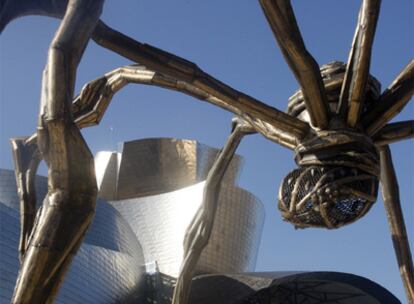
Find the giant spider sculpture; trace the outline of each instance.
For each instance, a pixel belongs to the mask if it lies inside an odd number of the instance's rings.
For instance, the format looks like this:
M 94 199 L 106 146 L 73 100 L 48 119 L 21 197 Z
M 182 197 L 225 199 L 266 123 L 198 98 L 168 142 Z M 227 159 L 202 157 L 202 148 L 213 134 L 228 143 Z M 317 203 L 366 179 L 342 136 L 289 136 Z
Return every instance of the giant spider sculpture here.
M 21 268 L 13 297 L 13 303 L 50 303 L 55 298 L 58 288 L 91 220 L 95 208 L 96 190 L 92 156 L 78 129 L 98 124 L 114 94 L 129 82 L 158 86 L 178 91 L 212 103 L 237 115 L 233 122 L 233 131 L 208 175 L 202 205 L 193 221 L 188 228 L 184 244 L 184 259 L 174 295 L 173 303 L 187 304 L 190 285 L 196 263 L 203 249 L 207 245 L 214 221 L 221 179 L 237 147 L 245 134 L 260 133 L 267 138 L 294 151 L 298 168 L 287 175 L 280 188 L 279 207 L 284 218 L 298 227 L 318 227 L 335 228 L 351 223 L 364 215 L 376 200 L 378 185 L 380 181 L 401 274 L 410 304 L 414 302 L 414 278 L 412 260 L 400 205 L 397 182 L 388 145 L 414 136 L 414 121 L 387 123 L 407 105 L 414 92 L 414 61 L 410 62 L 387 89 L 381 95 L 378 82 L 369 74 L 370 56 L 380 5 L 380 0 L 363 0 L 349 60 L 346 65 L 336 62 L 320 67 L 306 49 L 300 34 L 290 2 L 286 0 L 259 0 L 262 8 L 279 45 L 301 88 L 289 101 L 287 114 L 232 88 L 207 74 L 191 62 L 148 45 L 140 43 L 108 27 L 99 20 L 103 0 L 80 0 L 56 1 L 50 0 L 24 1 L 2 0 L 0 4 L 0 31 L 15 17 L 32 14 L 48 15 L 63 18 L 51 45 L 43 80 L 41 109 L 38 132 L 27 138 L 17 138 L 12 141 L 18 187 L 21 203 L 21 233 L 20 246 Z M 139 64 L 119 68 L 86 85 L 72 104 L 73 89 L 77 65 L 90 38 L 99 44 Z M 35 220 L 34 178 L 39 162 L 44 157 L 49 168 L 49 191 Z

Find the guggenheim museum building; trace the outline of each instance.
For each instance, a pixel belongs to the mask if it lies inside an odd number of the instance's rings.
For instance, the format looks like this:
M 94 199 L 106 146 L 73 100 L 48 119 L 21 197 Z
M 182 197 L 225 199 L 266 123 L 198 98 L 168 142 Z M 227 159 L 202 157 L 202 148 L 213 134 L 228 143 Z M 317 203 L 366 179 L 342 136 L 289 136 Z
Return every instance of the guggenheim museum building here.
M 201 203 L 204 184 L 208 172 L 219 151 L 191 140 L 157 138 L 120 143 L 116 152 L 99 152 L 95 158 L 99 197 L 95 218 L 72 264 L 59 293 L 56 303 L 61 304 L 140 303 L 169 304 L 182 259 L 184 233 Z M 350 274 L 331 272 L 254 272 L 265 214 L 261 202 L 252 194 L 237 185 L 238 174 L 242 161 L 237 155 L 225 175 L 220 193 L 217 215 L 209 244 L 203 253 L 197 266 L 197 274 L 193 281 L 190 299 L 191 304 L 297 304 L 335 303 L 346 304 L 389 304 L 400 303 L 390 292 L 370 280 Z M 18 254 L 19 228 L 19 202 L 13 170 L 0 170 L 0 304 L 10 303 L 19 267 Z M 40 205 L 47 190 L 47 181 L 45 177 L 37 176 L 37 200 Z

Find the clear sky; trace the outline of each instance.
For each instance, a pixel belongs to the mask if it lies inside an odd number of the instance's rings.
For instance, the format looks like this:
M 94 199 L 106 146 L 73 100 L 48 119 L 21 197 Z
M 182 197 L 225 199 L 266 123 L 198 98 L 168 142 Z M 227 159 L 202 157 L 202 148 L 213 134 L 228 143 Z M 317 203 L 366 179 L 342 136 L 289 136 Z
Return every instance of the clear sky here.
M 202 1 L 177 0 L 171 1 L 151 0 L 106 0 L 102 19 L 111 26 L 139 40 L 169 51 L 196 63 L 205 71 L 233 87 L 282 110 L 286 109 L 288 98 L 299 86 L 283 59 L 257 1 L 250 0 Z M 258 134 L 244 139 L 238 151 L 246 160 L 239 184 L 260 198 L 266 208 L 266 220 L 257 263 L 257 271 L 302 270 L 317 270 L 349 272 L 370 278 L 387 288 L 405 303 L 405 297 L 395 258 L 382 201 L 378 200 L 369 213 L 357 223 L 334 231 L 317 229 L 295 230 L 292 225 L 282 221 L 277 206 L 277 192 L 282 178 L 295 167 L 292 152 L 265 139 Z M 113 149 L 117 142 L 148 137 L 173 137 L 193 139 L 215 147 L 221 147 L 229 133 L 231 114 L 182 94 L 153 87 L 131 85 L 116 95 L 101 125 L 82 131 L 93 152 Z M 39 104 L 41 73 L 46 61 L 47 49 L 58 24 L 57 20 L 44 17 L 27 17 L 12 22 L 0 37 L 0 167 L 12 169 L 9 138 L 31 134 L 35 131 Z M 296 0 L 293 4 L 300 28 L 308 49 L 320 65 L 334 60 L 347 61 L 360 4 L 360 0 L 334 1 L 323 0 L 305 1 Z M 409 0 L 384 0 L 378 24 L 371 65 L 371 73 L 381 81 L 384 89 L 414 55 L 414 2 Z M 414 141 L 406 141 L 392 146 L 396 170 L 399 177 L 402 204 L 405 215 L 411 246 L 414 247 L 414 210 L 413 199 Z M 76 92 L 87 82 L 112 69 L 130 62 L 90 42 L 78 71 Z M 414 110 L 412 102 L 395 120 L 413 119 Z

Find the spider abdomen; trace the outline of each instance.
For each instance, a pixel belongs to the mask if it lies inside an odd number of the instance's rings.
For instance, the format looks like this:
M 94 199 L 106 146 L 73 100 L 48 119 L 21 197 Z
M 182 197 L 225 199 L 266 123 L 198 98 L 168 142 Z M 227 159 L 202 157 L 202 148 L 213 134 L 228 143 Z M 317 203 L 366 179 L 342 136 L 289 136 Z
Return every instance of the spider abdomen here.
M 285 177 L 279 190 L 279 207 L 284 218 L 292 223 L 297 227 L 314 227 L 337 228 L 355 221 L 365 215 L 376 200 L 378 187 L 378 178 L 380 171 L 378 153 L 370 137 L 351 129 L 343 130 L 315 131 L 302 141 L 295 149 L 295 160 L 299 167 Z
M 284 218 L 300 228 L 313 227 L 336 228 L 353 222 L 365 215 L 377 198 L 378 180 L 375 176 L 358 169 L 344 166 L 324 166 L 312 165 L 297 168 L 288 174 L 282 182 L 279 193 L 279 208 Z
M 365 215 L 377 198 L 378 178 L 380 170 L 378 153 L 371 138 L 357 127 L 351 127 L 347 125 L 346 118 L 339 115 L 338 110 L 342 84 L 344 80 L 346 65 L 340 62 L 332 62 L 320 68 L 324 85 L 330 120 L 328 129 L 324 130 L 313 128 L 305 138 L 301 139 L 295 150 L 295 158 L 298 168 L 289 173 L 282 182 L 279 192 L 279 208 L 284 218 L 299 228 L 312 227 L 337 228 L 355 221 Z M 310 119 L 301 89 L 289 99 L 288 113 L 310 124 Z M 380 94 L 380 83 L 371 75 L 368 80 L 365 101 L 361 111 L 365 112 L 377 101 Z

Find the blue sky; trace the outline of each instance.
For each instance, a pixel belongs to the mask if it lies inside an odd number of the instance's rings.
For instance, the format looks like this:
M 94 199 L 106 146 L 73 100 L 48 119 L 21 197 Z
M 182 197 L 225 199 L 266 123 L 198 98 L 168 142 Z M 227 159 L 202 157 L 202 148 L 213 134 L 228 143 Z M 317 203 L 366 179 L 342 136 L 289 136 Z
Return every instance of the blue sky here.
M 299 87 L 282 57 L 257 1 L 245 0 L 209 1 L 107 0 L 102 19 L 111 26 L 139 40 L 169 51 L 196 63 L 205 71 L 235 88 L 282 110 L 286 109 L 288 97 Z M 266 209 L 266 220 L 256 270 L 328 270 L 355 273 L 369 278 L 383 285 L 405 302 L 405 297 L 396 262 L 383 206 L 380 198 L 366 216 L 355 224 L 333 231 L 316 229 L 296 230 L 290 224 L 283 222 L 277 208 L 277 193 L 281 179 L 295 167 L 292 152 L 265 139 L 258 134 L 244 140 L 238 151 L 245 159 L 245 166 L 239 183 L 261 199 Z M 101 125 L 82 131 L 93 152 L 113 149 L 118 141 L 149 137 L 174 137 L 194 139 L 215 147 L 221 147 L 229 133 L 231 114 L 208 104 L 178 93 L 152 87 L 131 85 L 116 95 Z M 42 17 L 28 17 L 12 22 L 0 37 L 0 168 L 12 168 L 9 138 L 31 134 L 35 131 L 39 104 L 41 74 L 46 60 L 47 49 L 58 24 L 58 20 Z M 338 1 L 318 0 L 310 1 L 292 1 L 306 46 L 320 65 L 334 60 L 347 61 L 360 4 L 359 0 Z M 371 65 L 371 73 L 386 87 L 414 55 L 414 2 L 407 0 L 384 0 L 378 24 Z M 414 245 L 414 208 L 412 202 L 414 179 L 413 140 L 392 145 L 396 170 L 399 177 L 402 203 L 412 248 Z M 97 46 L 91 41 L 78 70 L 76 93 L 87 82 L 112 69 L 130 62 Z M 395 120 L 413 119 L 414 109 L 411 103 Z

